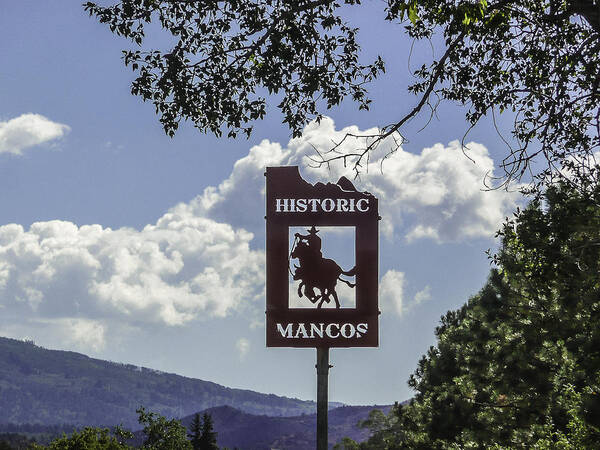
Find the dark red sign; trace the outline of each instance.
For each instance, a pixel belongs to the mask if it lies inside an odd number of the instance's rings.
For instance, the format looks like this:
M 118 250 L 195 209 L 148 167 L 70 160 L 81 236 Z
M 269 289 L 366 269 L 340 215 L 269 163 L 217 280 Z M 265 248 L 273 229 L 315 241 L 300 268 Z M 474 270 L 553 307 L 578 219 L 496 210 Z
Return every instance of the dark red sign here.
M 268 347 L 378 347 L 378 200 L 369 192 L 359 192 L 347 178 L 342 177 L 337 184 L 309 183 L 302 179 L 296 166 L 286 167 L 267 167 L 266 176 L 267 322 L 266 339 Z M 325 243 L 334 238 L 337 230 L 345 232 L 344 236 L 351 236 L 347 248 L 355 248 L 350 261 L 336 261 L 329 255 Z

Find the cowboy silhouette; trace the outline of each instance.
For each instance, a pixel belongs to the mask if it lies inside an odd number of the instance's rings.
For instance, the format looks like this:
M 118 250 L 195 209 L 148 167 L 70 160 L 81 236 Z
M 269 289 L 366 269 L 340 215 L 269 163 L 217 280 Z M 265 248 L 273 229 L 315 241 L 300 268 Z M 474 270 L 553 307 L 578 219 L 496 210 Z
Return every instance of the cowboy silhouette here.
M 341 308 L 335 287 L 338 280 L 343 282 L 352 288 L 356 285 L 340 278 L 340 275 L 355 276 L 356 272 L 356 267 L 348 271 L 343 271 L 337 263 L 331 259 L 324 259 L 322 255 L 321 248 L 322 243 L 321 238 L 316 234 L 320 231 L 313 225 L 306 235 L 295 233 L 298 243 L 294 247 L 290 256 L 293 259 L 298 259 L 300 266 L 295 265 L 296 270 L 293 274 L 293 280 L 301 280 L 298 289 L 298 296 L 301 297 L 304 295 L 313 303 L 320 301 L 317 307 L 320 309 L 324 302 L 330 303 L 330 294 L 335 301 L 337 308 Z M 316 295 L 315 288 L 319 289 L 320 293 Z
M 295 233 L 295 237 L 297 237 L 300 242 L 306 241 L 311 252 L 311 265 L 317 265 L 321 261 L 322 257 L 321 246 L 322 248 L 322 243 L 321 238 L 316 234 L 320 231 L 313 225 L 310 230 L 307 230 L 309 234 L 303 235 L 299 233 Z

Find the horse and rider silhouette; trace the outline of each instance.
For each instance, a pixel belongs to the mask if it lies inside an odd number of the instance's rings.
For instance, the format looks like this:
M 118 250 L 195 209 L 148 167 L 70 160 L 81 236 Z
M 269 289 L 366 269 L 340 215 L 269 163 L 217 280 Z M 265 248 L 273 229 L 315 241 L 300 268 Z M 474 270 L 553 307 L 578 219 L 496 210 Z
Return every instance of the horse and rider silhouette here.
M 295 233 L 296 241 L 290 256 L 294 259 L 298 259 L 300 266 L 294 265 L 296 271 L 292 274 L 294 280 L 301 280 L 298 289 L 299 298 L 304 295 L 313 303 L 318 303 L 317 308 L 321 308 L 324 302 L 330 303 L 330 295 L 335 300 L 336 308 L 340 308 L 340 302 L 335 287 L 338 280 L 343 282 L 352 288 L 356 285 L 340 278 L 340 275 L 353 276 L 356 274 L 356 266 L 348 271 L 343 271 L 339 265 L 333 260 L 322 257 L 321 246 L 321 238 L 316 234 L 320 231 L 313 225 L 306 235 Z M 315 289 L 319 289 L 319 294 L 315 293 Z

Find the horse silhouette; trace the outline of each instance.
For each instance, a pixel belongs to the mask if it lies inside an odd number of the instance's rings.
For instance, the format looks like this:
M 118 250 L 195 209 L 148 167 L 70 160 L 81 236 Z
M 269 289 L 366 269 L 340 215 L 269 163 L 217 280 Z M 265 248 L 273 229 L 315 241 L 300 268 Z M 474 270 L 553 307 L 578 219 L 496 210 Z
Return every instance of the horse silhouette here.
M 335 287 L 338 280 L 343 282 L 352 288 L 356 285 L 341 278 L 339 275 L 354 276 L 356 272 L 356 266 L 348 271 L 343 271 L 339 265 L 332 259 L 321 258 L 317 261 L 314 261 L 314 257 L 310 248 L 306 243 L 301 241 L 296 244 L 291 254 L 291 258 L 299 260 L 300 266 L 294 265 L 296 269 L 293 275 L 293 280 L 301 280 L 298 289 L 298 295 L 302 298 L 304 289 L 304 294 L 313 304 L 320 300 L 316 308 L 321 308 L 324 302 L 330 303 L 330 295 L 335 300 L 336 308 L 340 308 L 340 304 Z M 313 289 L 318 288 L 321 294 L 317 295 Z

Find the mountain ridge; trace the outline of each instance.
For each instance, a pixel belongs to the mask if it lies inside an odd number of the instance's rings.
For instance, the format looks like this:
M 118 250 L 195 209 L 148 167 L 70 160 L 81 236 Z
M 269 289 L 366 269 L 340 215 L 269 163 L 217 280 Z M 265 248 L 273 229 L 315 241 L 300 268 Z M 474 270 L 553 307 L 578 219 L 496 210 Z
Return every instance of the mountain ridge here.
M 221 406 L 206 410 L 212 417 L 215 431 L 224 430 L 221 434 L 217 434 L 217 442 L 221 447 L 234 448 L 240 448 L 246 450 L 268 450 L 272 449 L 303 450 L 309 448 L 316 448 L 316 413 L 293 417 L 258 416 L 238 411 L 228 406 Z M 359 426 L 359 422 L 364 421 L 368 417 L 370 410 L 377 409 L 382 410 L 386 415 L 391 409 L 392 405 L 375 405 L 373 406 L 343 406 L 330 410 L 328 414 L 328 442 L 330 447 L 337 443 L 344 437 L 349 437 L 358 442 L 364 441 L 369 437 L 370 431 Z M 182 424 L 189 427 L 194 416 L 189 416 L 181 420 Z
M 197 413 L 201 416 L 205 413 L 210 414 L 213 425 L 213 429 L 217 434 L 217 444 L 222 448 L 237 448 L 245 450 L 271 450 L 275 449 L 298 450 L 304 450 L 308 448 L 316 448 L 316 413 L 297 416 L 275 416 L 257 415 L 246 413 L 230 406 L 217 406 Z M 371 406 L 343 406 L 329 410 L 328 418 L 328 440 L 330 448 L 345 437 L 349 437 L 358 442 L 364 441 L 369 437 L 370 431 L 359 426 L 359 422 L 364 421 L 372 410 L 378 409 L 388 414 L 393 405 L 373 405 Z M 134 433 L 134 438 L 130 443 L 136 445 L 141 445 L 145 438 L 143 431 L 139 430 Z M 193 414 L 182 418 L 179 421 L 189 430 L 195 414 Z
M 165 416 L 179 418 L 213 407 L 228 405 L 249 414 L 276 416 L 297 416 L 314 412 L 316 407 L 315 402 L 256 392 L 246 389 L 229 388 L 216 383 L 137 366 L 92 358 L 77 352 L 45 349 L 32 342 L 0 337 L 0 423 L 24 424 L 28 423 L 88 425 L 113 425 L 122 424 L 127 427 L 135 428 L 137 421 L 136 410 L 140 405 Z

